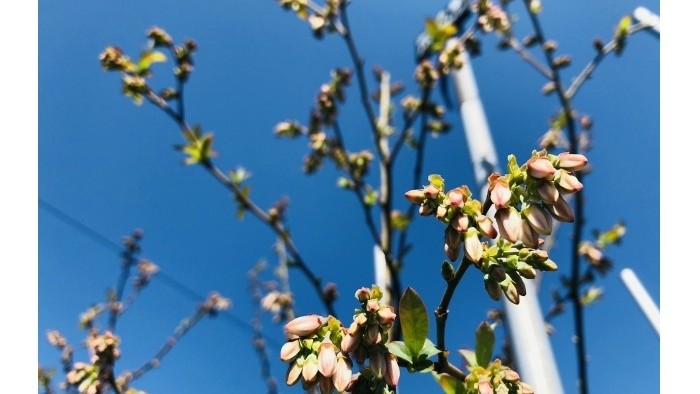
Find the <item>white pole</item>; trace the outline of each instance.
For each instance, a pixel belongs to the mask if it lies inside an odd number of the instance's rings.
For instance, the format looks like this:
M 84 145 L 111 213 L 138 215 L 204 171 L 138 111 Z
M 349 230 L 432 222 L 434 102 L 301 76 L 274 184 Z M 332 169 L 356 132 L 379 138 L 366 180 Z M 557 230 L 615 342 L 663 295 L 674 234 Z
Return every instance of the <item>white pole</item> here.
M 633 12 L 633 16 L 638 22 L 648 26 L 657 34 L 660 34 L 660 20 L 659 16 L 653 13 L 645 7 L 637 7 Z
M 658 335 L 660 334 L 660 313 L 659 309 L 634 272 L 630 268 L 625 268 L 620 273 L 623 282 L 653 327 Z
M 534 388 L 538 394 L 563 394 L 564 392 L 551 346 L 547 335 L 534 281 L 525 279 L 526 290 L 529 295 L 521 298 L 518 306 L 504 300 L 504 307 L 509 327 L 509 333 L 514 351 L 517 370 L 523 380 Z M 462 58 L 464 65 L 452 73 L 456 88 L 464 129 L 477 183 L 481 186 L 481 195 L 484 199 L 488 188 L 487 178 L 490 173 L 498 170 L 498 162 L 495 148 L 480 99 L 475 78 L 467 55 L 463 53 Z

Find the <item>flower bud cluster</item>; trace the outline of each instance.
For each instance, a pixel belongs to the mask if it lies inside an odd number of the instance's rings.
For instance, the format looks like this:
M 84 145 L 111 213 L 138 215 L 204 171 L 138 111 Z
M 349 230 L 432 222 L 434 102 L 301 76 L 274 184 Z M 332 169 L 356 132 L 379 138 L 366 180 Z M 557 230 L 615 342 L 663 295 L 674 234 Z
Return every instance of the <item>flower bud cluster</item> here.
M 465 50 L 464 45 L 459 41 L 451 41 L 440 53 L 438 57 L 438 67 L 441 74 L 446 75 L 453 70 L 459 70 L 463 65 L 463 61 L 461 55 Z
M 323 128 L 333 126 L 338 112 L 338 103 L 345 101 L 345 87 L 349 86 L 352 74 L 352 70 L 339 68 L 331 71 L 331 80 L 327 83 L 322 85 L 317 96 L 315 105 L 310 114 L 309 126 L 307 127 L 295 121 L 286 121 L 278 123 L 275 129 L 275 135 L 294 138 L 303 135 L 308 137 L 311 151 L 304 159 L 303 167 L 304 173 L 314 173 L 320 168 L 325 158 L 329 158 L 334 161 L 337 166 L 362 177 L 367 171 L 369 162 L 372 158 L 371 153 L 365 151 L 354 154 L 349 154 L 343 150 L 337 139 L 327 136 Z
M 534 390 L 531 386 L 521 381 L 518 373 L 503 365 L 500 360 L 496 359 L 486 368 L 479 366 L 472 367 L 469 374 L 465 380 L 466 392 L 469 394 L 506 394 L 510 393 L 525 394 L 533 394 Z
M 66 375 L 66 384 L 75 387 L 78 392 L 85 394 L 93 394 L 102 393 L 109 384 L 106 379 L 106 376 L 101 372 L 106 368 L 110 368 L 114 365 L 114 361 L 121 355 L 118 346 L 120 339 L 109 331 L 105 331 L 102 335 L 93 330 L 87 338 L 85 343 L 91 356 L 90 363 L 81 362 L 77 362 L 72 365 Z
M 482 31 L 487 32 L 495 31 L 501 33 L 506 33 L 510 28 L 510 22 L 508 16 L 501 7 L 498 6 L 487 0 L 479 0 L 477 4 L 474 5 L 475 11 L 478 15 L 477 24 Z
M 339 392 L 362 392 L 369 385 L 391 392 L 398 383 L 400 373 L 396 356 L 390 353 L 386 346 L 389 332 L 396 317 L 392 307 L 381 303 L 382 292 L 376 285 L 372 289 L 364 288 L 357 290 L 356 295 L 362 306 L 356 309 L 352 324 L 347 329 L 333 316 L 323 317 L 316 315 L 309 315 L 296 318 L 285 325 L 285 330 L 288 340 L 281 348 L 280 358 L 289 364 L 286 379 L 287 385 L 292 385 L 301 380 L 304 389 L 308 390 L 317 385 L 322 393 Z M 369 364 L 361 372 L 353 375 L 352 370 L 352 358 L 360 365 Z
M 313 7 L 309 7 L 308 0 L 277 0 L 283 8 L 295 12 L 299 18 L 308 22 L 315 37 L 322 38 L 325 31 L 331 33 L 336 31 L 332 21 L 337 18 L 342 0 L 326 0 L 325 4 L 323 8 L 317 6 Z
M 326 318 L 316 315 L 307 315 L 292 320 L 284 327 L 288 340 L 282 347 L 280 353 L 280 358 L 289 364 L 286 376 L 286 383 L 291 386 L 300 380 L 304 389 L 309 390 L 317 385 L 324 394 L 335 391 L 342 392 L 347 390 L 352 378 L 352 363 L 349 357 L 340 350 L 345 331 L 340 322 L 331 315 Z
M 291 293 L 287 292 L 281 292 L 274 290 L 268 293 L 260 299 L 260 304 L 263 310 L 270 312 L 273 316 L 273 321 L 279 321 L 282 317 L 293 305 L 293 297 Z
M 413 203 L 420 204 L 419 213 L 424 216 L 432 215 L 447 225 L 444 236 L 444 250 L 449 260 L 456 261 L 463 249 L 465 258 L 483 271 L 486 290 L 492 298 L 499 299 L 502 291 L 512 303 L 519 303 L 519 297 L 525 295 L 525 287 L 522 278 L 534 279 L 535 269 L 545 271 L 556 270 L 556 264 L 550 260 L 547 253 L 538 247 L 544 242 L 539 236 L 551 234 L 553 219 L 570 222 L 574 220 L 573 211 L 563 196 L 581 190 L 583 186 L 572 172 L 585 168 L 588 162 L 584 155 L 563 153 L 556 156 L 540 151 L 534 153 L 525 165 L 519 167 L 514 156 L 509 156 L 507 175 L 493 174 L 489 177 L 488 203 L 496 208 L 494 225 L 491 219 L 483 214 L 484 209 L 480 201 L 472 198 L 466 185 L 444 192 L 444 180 L 438 175 L 429 176 L 430 184 L 421 189 L 411 190 L 405 193 L 406 198 Z M 498 241 L 490 247 L 482 241 L 482 237 L 494 239 L 498 236 Z
M 421 88 L 425 89 L 433 87 L 439 78 L 439 74 L 432 64 L 429 60 L 425 59 L 426 60 L 421 61 L 416 68 L 414 76 L 417 82 Z

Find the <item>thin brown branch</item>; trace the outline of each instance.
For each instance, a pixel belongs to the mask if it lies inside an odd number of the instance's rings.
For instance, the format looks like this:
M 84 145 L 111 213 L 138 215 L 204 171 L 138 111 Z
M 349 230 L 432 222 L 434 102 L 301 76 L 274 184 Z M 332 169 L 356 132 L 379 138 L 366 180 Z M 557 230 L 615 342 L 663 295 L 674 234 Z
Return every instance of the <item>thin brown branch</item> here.
M 458 267 L 452 280 L 448 281 L 439 304 L 434 313 L 436 320 L 437 340 L 436 347 L 442 351 L 438 356 L 438 360 L 435 366 L 436 373 L 447 373 L 463 381 L 467 377 L 464 373 L 449 362 L 447 358 L 445 334 L 446 330 L 446 324 L 449 312 L 449 306 L 455 290 L 471 263 L 466 257 L 463 257 Z
M 574 212 L 577 219 L 574 224 L 571 252 L 571 277 L 572 285 L 571 290 L 573 295 L 572 302 L 574 309 L 574 319 L 578 373 L 578 386 L 581 394 L 588 394 L 587 363 L 583 318 L 583 307 L 580 301 L 580 256 L 578 252 L 578 246 L 581 242 L 583 227 L 585 220 L 584 216 L 583 191 L 575 194 Z M 546 41 L 544 33 L 537 14 L 530 10 L 530 0 L 524 0 L 533 28 L 545 55 L 548 65 L 552 71 L 555 90 L 565 113 L 570 152 L 575 153 L 579 152 L 578 140 L 571 102 L 564 89 L 558 69 L 555 64 L 552 52 L 545 49 L 544 45 Z M 583 173 L 578 173 L 579 180 L 583 183 Z
M 565 93 L 566 98 L 571 101 L 586 80 L 591 78 L 594 71 L 607 56 L 609 54 L 616 49 L 618 40 L 613 38 L 600 50 L 598 51 L 596 55 L 582 70 L 575 78 Z M 629 28 L 628 36 L 643 30 L 648 29 L 648 26 L 638 23 Z
M 550 81 L 553 77 L 551 70 L 546 66 L 540 63 L 519 41 L 511 35 L 507 39 L 508 44 L 524 61 L 530 65 L 537 71 Z

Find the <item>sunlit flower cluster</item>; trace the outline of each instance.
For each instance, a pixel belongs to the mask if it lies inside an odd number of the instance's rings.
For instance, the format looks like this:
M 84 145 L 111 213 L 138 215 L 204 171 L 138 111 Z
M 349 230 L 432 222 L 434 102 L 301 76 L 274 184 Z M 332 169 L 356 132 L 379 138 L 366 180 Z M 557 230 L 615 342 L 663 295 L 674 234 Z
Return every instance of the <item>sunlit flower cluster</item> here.
M 546 251 L 538 249 L 543 242 L 539 235 L 551 235 L 553 219 L 564 222 L 574 221 L 574 214 L 565 196 L 582 190 L 583 186 L 573 173 L 586 167 L 587 159 L 581 154 L 562 153 L 556 156 L 541 150 L 534 153 L 524 165 L 519 166 L 514 155 L 509 156 L 507 174 L 502 175 L 495 173 L 490 176 L 486 206 L 472 197 L 468 187 L 462 186 L 445 192 L 445 184 L 441 176 L 434 174 L 429 177 L 429 184 L 421 189 L 411 190 L 405 193 L 406 198 L 413 203 L 420 204 L 419 213 L 424 216 L 433 216 L 445 224 L 444 250 L 450 261 L 456 261 L 463 250 L 465 258 L 482 270 L 487 291 L 492 298 L 499 299 L 502 291 L 511 302 L 518 303 L 519 297 L 525 295 L 525 286 L 522 278 L 534 278 L 536 270 L 556 270 L 556 264 L 550 260 Z M 495 207 L 495 224 L 485 213 L 487 206 Z M 497 239 L 491 247 L 481 238 Z
M 362 288 L 355 293 L 362 306 L 356 310 L 352 324 L 346 329 L 339 320 L 332 316 L 324 317 L 314 314 L 296 318 L 285 325 L 285 330 L 288 340 L 281 348 L 280 358 L 290 364 L 285 378 L 288 385 L 292 385 L 301 380 L 302 386 L 307 390 L 317 385 L 322 393 L 341 392 L 364 392 L 369 387 L 378 388 L 386 392 L 392 392 L 398 383 L 399 369 L 397 358 L 389 352 L 386 346 L 391 328 L 396 317 L 392 307 L 379 302 L 383 294 L 376 285 L 372 289 Z M 352 359 L 362 367 L 368 361 L 368 365 L 353 375 L 352 370 L 353 364 Z

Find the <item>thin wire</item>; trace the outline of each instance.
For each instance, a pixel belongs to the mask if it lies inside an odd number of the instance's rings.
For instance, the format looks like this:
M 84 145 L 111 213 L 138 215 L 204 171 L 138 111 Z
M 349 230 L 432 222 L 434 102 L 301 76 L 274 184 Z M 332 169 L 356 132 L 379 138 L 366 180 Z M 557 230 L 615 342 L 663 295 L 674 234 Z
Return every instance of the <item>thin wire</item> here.
M 103 235 L 59 208 L 40 197 L 39 200 L 39 206 L 65 224 L 104 247 L 120 254 L 122 253 L 122 246 Z M 154 278 L 187 298 L 196 302 L 201 302 L 206 298 L 182 282 L 160 269 Z M 254 329 L 252 325 L 229 311 L 223 311 L 218 313 L 239 328 L 254 332 Z M 267 335 L 263 334 L 264 338 L 271 344 L 277 347 L 283 346 L 279 341 Z

